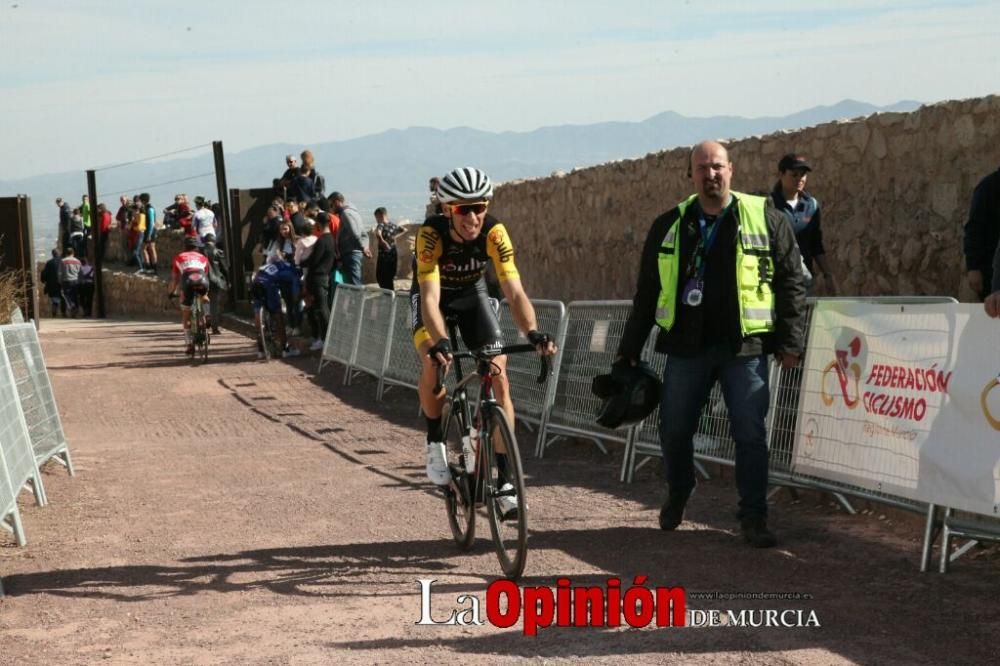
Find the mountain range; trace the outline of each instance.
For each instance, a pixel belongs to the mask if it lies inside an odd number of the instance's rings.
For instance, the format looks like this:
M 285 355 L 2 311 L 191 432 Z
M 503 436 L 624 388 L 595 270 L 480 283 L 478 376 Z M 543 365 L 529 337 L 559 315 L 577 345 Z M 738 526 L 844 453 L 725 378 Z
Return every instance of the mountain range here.
M 565 171 L 691 144 L 706 138 L 739 138 L 890 111 L 912 111 L 921 103 L 905 100 L 885 107 L 852 100 L 845 100 L 829 106 L 819 106 L 785 116 L 747 118 L 736 116 L 687 117 L 668 110 L 639 122 L 605 122 L 593 124 L 549 126 L 526 132 L 491 132 L 465 127 L 444 130 L 422 127 L 390 130 L 349 140 L 308 145 L 316 156 L 318 171 L 325 176 L 328 191 L 343 191 L 370 223 L 375 206 L 387 206 L 393 219 L 420 219 L 427 199 L 427 180 L 457 166 L 472 164 L 486 170 L 496 181 L 545 176 L 557 170 Z M 128 166 L 98 171 L 98 197 L 115 210 L 119 193 L 150 192 L 154 203 L 161 208 L 171 203 L 176 191 L 217 199 L 211 154 L 207 152 L 196 156 L 134 163 Z M 58 214 L 52 200 L 61 195 L 73 205 L 86 190 L 85 173 L 80 170 L 0 182 L 0 197 L 22 193 L 31 196 L 37 254 L 44 254 L 55 238 Z M 225 155 L 229 188 L 266 187 L 284 171 L 284 155 L 302 151 L 301 144 L 269 144 Z

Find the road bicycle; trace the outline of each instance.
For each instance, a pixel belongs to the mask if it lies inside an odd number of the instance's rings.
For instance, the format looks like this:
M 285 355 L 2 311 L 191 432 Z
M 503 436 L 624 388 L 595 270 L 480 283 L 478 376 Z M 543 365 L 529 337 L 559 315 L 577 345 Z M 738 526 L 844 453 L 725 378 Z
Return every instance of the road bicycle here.
M 275 325 L 271 314 L 266 307 L 261 307 L 257 330 L 258 338 L 261 342 L 264 359 L 269 361 L 274 358 L 281 358 L 282 354 L 282 350 L 277 340 L 275 333 Z
M 206 295 L 195 291 L 192 304 L 190 317 L 191 351 L 185 353 L 193 359 L 200 358 L 202 363 L 207 362 L 210 339 L 205 303 Z M 172 300 L 178 297 L 176 293 L 171 293 L 167 296 Z
M 210 334 L 205 307 L 205 302 L 206 296 L 195 292 L 192 305 L 190 322 L 193 350 L 190 355 L 195 359 L 200 358 L 202 363 L 207 362 L 210 339 Z
M 537 352 L 532 344 L 517 344 L 502 347 L 452 353 L 456 384 L 444 406 L 442 417 L 451 482 L 444 489 L 449 524 L 456 543 L 462 550 L 468 550 L 474 542 L 476 506 L 485 505 L 495 549 L 504 575 L 514 581 L 523 573 L 527 554 L 527 503 L 522 465 L 513 427 L 493 393 L 493 377 L 500 373 L 492 358 L 503 354 Z M 515 516 L 504 516 L 498 503 L 502 498 L 516 496 L 518 504 Z M 541 371 L 537 381 L 542 384 L 549 375 L 549 359 L 540 355 Z M 472 359 L 476 365 L 476 371 L 463 377 L 460 362 L 464 359 Z M 467 442 L 473 443 L 475 461 L 467 461 L 462 446 Z M 436 394 L 440 392 L 444 382 L 444 369 L 439 367 Z M 456 340 L 454 324 L 449 321 L 449 331 L 454 349 Z M 478 395 L 474 398 L 469 395 L 478 379 Z

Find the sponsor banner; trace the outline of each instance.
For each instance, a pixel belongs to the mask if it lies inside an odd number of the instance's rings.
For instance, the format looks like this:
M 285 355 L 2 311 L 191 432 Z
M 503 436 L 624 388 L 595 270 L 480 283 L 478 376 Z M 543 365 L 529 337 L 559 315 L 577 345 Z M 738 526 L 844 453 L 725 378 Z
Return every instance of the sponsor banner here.
M 819 300 L 813 314 L 805 363 L 792 471 L 907 498 L 987 515 L 1000 514 L 1000 345 L 1000 322 L 987 318 L 981 305 L 939 304 L 890 305 Z

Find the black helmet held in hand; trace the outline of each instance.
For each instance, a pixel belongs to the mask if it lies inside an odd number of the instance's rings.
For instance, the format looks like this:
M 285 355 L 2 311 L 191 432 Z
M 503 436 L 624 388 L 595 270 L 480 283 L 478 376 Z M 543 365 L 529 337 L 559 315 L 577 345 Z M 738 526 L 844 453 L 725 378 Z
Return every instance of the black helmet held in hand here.
M 639 423 L 655 410 L 659 404 L 662 385 L 656 373 L 648 363 L 641 362 L 634 366 L 625 361 L 613 364 L 611 373 L 594 377 L 592 384 L 592 393 L 603 400 L 596 418 L 597 423 L 607 428 L 617 428 L 630 426 Z

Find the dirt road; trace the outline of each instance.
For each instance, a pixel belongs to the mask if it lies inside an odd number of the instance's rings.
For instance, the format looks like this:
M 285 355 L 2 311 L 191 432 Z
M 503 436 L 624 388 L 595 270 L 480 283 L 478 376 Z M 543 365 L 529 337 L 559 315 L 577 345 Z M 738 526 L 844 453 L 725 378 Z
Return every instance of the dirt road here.
M 529 486 L 531 546 L 524 584 L 554 586 L 558 577 L 569 577 L 575 585 L 599 585 L 616 576 L 627 589 L 636 576 L 647 576 L 649 586 L 685 586 L 690 607 L 703 610 L 794 609 L 813 612 L 821 626 L 794 628 L 549 628 L 532 637 L 490 626 L 421 626 L 420 579 L 435 579 L 431 616 L 439 622 L 475 602 L 455 600 L 464 593 L 485 602 L 487 585 L 500 573 L 483 520 L 474 551 L 460 554 L 451 542 L 441 499 L 424 480 L 421 424 L 414 392 L 395 388 L 377 403 L 374 382 L 363 377 L 349 387 L 341 386 L 342 367 L 332 365 L 316 378 L 316 358 L 266 363 L 254 360 L 251 340 L 229 331 L 214 340 L 211 363 L 196 368 L 181 357 L 176 323 L 44 321 L 42 344 L 78 472 L 74 479 L 54 464 L 43 473 L 51 505 L 40 510 L 23 494 L 23 517 L 30 544 L 22 549 L 1 532 L 0 566 L 8 596 L 0 601 L 0 664 L 267 664 L 499 662 L 521 660 L 699 664 L 994 663 L 1000 630 L 998 561 L 988 552 L 957 564 L 950 575 L 918 574 L 919 527 L 872 515 L 848 516 L 825 501 L 778 499 L 770 520 L 781 540 L 780 548 L 761 552 L 743 545 L 735 533 L 735 494 L 731 477 L 701 484 L 682 530 L 667 534 L 656 528 L 662 485 L 649 464 L 631 486 L 617 482 L 620 448 L 605 456 L 585 442 L 557 442 L 542 462 L 532 457 L 533 434 L 520 428 Z M 812 597 L 798 600 L 694 600 L 690 592 L 791 592 Z

